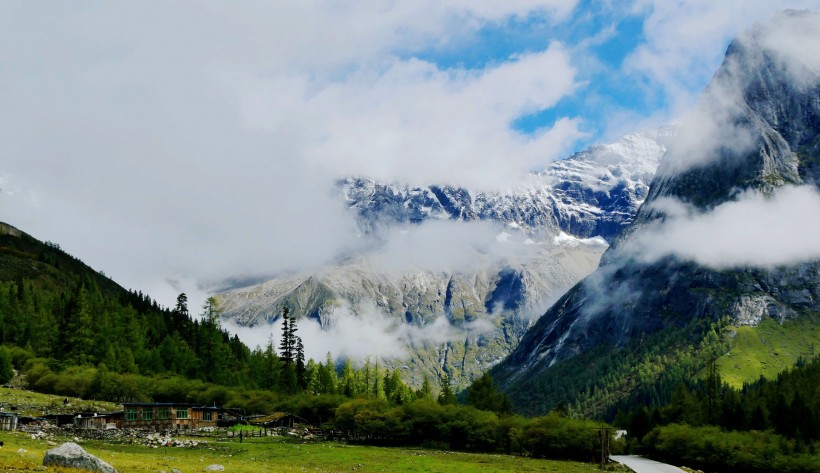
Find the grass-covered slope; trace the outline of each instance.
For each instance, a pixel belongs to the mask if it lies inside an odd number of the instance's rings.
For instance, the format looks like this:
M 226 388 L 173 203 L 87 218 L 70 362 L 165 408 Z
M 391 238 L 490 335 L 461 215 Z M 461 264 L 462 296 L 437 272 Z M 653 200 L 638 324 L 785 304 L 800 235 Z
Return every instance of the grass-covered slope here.
M 728 352 L 717 358 L 716 362 L 723 380 L 733 387 L 740 388 L 745 383 L 755 382 L 761 376 L 772 380 L 781 372 L 791 367 L 801 358 L 810 358 L 815 356 L 820 345 L 820 314 L 807 314 L 800 318 L 786 321 L 781 325 L 772 319 L 766 319 L 755 327 L 748 326 L 730 327 L 727 333 L 730 348 Z

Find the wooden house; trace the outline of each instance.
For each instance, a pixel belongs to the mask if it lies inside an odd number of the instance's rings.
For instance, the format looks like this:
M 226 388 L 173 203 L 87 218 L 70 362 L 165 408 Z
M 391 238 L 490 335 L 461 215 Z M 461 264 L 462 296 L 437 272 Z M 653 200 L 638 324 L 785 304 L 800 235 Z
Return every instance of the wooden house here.
M 308 421 L 296 415 L 282 412 L 277 412 L 270 415 L 249 420 L 249 423 L 252 425 L 269 428 L 293 428 L 297 425 L 301 425 L 305 426 L 310 425 Z
M 189 429 L 197 429 L 207 427 L 216 427 L 222 409 L 218 407 L 183 403 L 123 403 L 122 428 L 142 428 L 156 430 Z
M 75 428 L 82 429 L 99 429 L 108 430 L 122 427 L 123 412 L 103 413 L 104 414 L 95 413 L 88 413 L 79 413 L 72 419 L 72 423 Z

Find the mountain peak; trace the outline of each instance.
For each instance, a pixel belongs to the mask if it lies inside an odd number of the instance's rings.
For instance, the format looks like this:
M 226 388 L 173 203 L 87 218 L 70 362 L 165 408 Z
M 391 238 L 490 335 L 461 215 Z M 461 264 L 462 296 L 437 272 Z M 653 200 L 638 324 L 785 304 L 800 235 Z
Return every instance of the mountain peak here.
M 635 220 L 609 249 L 598 270 L 568 292 L 539 319 L 510 357 L 495 369 L 496 376 L 516 397 L 545 384 L 551 367 L 587 353 L 607 354 L 637 346 L 653 335 L 684 338 L 684 346 L 699 347 L 704 327 L 725 322 L 755 326 L 767 317 L 778 321 L 820 311 L 820 250 L 811 237 L 792 243 L 772 238 L 772 233 L 787 238 L 801 233 L 801 221 L 815 217 L 820 199 L 820 80 L 816 50 L 820 50 L 820 14 L 788 11 L 738 37 L 728 48 L 725 60 L 670 144 Z M 593 391 L 592 387 L 577 374 L 575 389 Z M 562 374 L 584 371 L 565 364 Z M 802 205 L 809 209 L 804 217 L 793 209 Z M 632 366 L 643 363 L 633 352 Z M 814 225 L 806 230 L 813 236 L 818 231 Z M 738 235 L 737 227 L 750 230 Z
M 799 155 L 817 151 L 816 131 L 820 122 L 820 77 L 817 72 L 820 65 L 813 44 L 820 48 L 820 15 L 809 12 L 787 12 L 766 23 L 759 25 L 732 41 L 721 66 L 704 92 L 693 111 L 689 113 L 679 134 L 670 144 L 669 152 L 660 165 L 648 200 L 670 197 L 684 201 L 702 209 L 708 209 L 734 199 L 745 190 L 769 191 L 780 185 L 817 181 L 819 175 L 817 163 L 801 161 Z M 647 215 L 639 215 L 641 221 Z

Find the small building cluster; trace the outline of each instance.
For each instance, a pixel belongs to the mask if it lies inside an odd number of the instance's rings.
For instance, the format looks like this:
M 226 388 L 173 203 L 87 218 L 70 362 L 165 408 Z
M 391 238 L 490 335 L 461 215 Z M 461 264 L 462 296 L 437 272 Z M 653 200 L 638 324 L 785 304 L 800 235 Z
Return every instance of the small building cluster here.
M 109 413 L 83 412 L 48 414 L 38 417 L 22 416 L 15 412 L 0 411 L 0 430 L 12 431 L 21 426 L 46 422 L 55 426 L 87 430 L 139 429 L 156 431 L 191 430 L 221 426 L 228 426 L 245 420 L 240 414 L 234 411 L 215 406 L 208 406 L 186 403 L 123 403 L 123 410 Z
M 309 421 L 293 414 L 282 412 L 272 414 L 247 417 L 232 409 L 188 403 L 123 403 L 121 411 L 107 413 L 93 412 L 83 412 L 48 414 L 38 417 L 21 416 L 17 413 L 0 411 L 0 430 L 37 430 L 46 425 L 78 431 L 87 431 L 90 436 L 100 435 L 99 431 L 149 431 L 157 434 L 205 429 L 227 428 L 239 423 L 258 427 L 257 433 L 245 433 L 252 436 L 273 435 L 293 435 L 305 438 L 313 438 L 324 433 L 317 427 L 311 426 Z

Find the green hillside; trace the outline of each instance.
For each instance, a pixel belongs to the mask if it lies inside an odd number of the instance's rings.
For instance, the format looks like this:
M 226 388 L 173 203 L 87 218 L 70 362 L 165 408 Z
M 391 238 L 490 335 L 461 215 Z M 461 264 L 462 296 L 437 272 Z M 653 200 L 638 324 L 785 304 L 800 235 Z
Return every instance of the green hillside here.
M 817 347 L 820 342 L 820 317 L 816 314 L 809 314 L 797 319 L 788 320 L 781 324 L 770 318 L 763 321 L 756 327 L 745 326 L 739 327 L 731 327 L 727 332 L 730 348 L 728 352 L 718 358 L 716 363 L 724 381 L 736 388 L 741 388 L 743 384 L 755 381 L 762 376 L 772 380 L 781 372 L 793 366 L 801 357 L 810 358 L 815 356 Z
M 127 295 L 127 291 L 107 277 L 89 267 L 79 260 L 62 251 L 58 245 L 53 243 L 44 243 L 7 224 L 0 222 L 0 281 L 20 282 L 25 280 L 48 292 L 67 291 L 79 282 L 85 282 L 98 288 L 108 296 L 119 297 Z
M 801 358 L 810 358 L 816 355 L 816 348 L 820 343 L 820 331 L 817 314 L 804 314 L 799 318 L 785 321 L 782 325 L 771 319 L 764 320 L 757 327 L 728 325 L 726 320 L 716 323 L 693 321 L 682 327 L 674 327 L 645 337 L 620 348 L 605 346 L 554 365 L 547 370 L 526 372 L 507 391 L 516 410 L 528 415 L 537 415 L 555 408 L 567 409 L 573 415 L 612 418 L 619 409 L 633 409 L 640 406 L 659 406 L 669 402 L 678 386 L 702 378 L 709 362 L 714 359 L 721 375 L 728 384 L 737 388 L 763 377 L 773 379 L 780 373 L 792 367 Z M 503 383 L 509 374 L 501 370 L 492 370 L 493 374 Z

